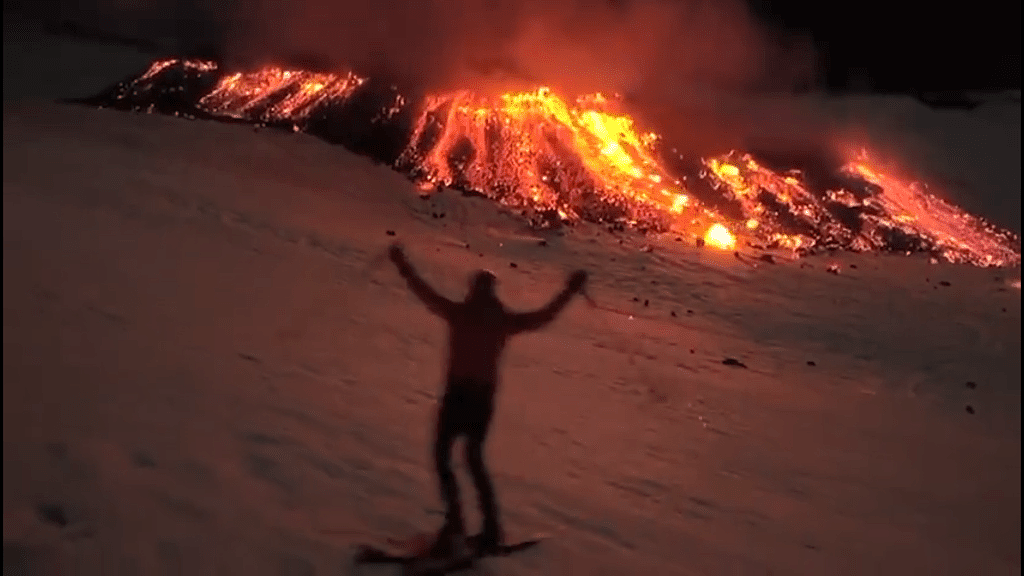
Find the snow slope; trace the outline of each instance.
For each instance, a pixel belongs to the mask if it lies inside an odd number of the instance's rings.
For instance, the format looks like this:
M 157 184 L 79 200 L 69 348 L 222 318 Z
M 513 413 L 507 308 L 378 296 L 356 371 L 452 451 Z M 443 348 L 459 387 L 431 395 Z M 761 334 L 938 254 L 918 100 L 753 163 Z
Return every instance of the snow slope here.
M 493 574 L 1014 574 L 1020 571 L 1020 311 L 1019 272 L 929 264 L 920 258 L 841 256 L 752 266 L 724 253 L 585 227 L 542 238 L 485 200 L 445 191 L 426 201 L 398 173 L 303 135 L 61 105 L 49 99 L 126 75 L 149 56 L 78 41 L 71 56 L 26 32 L 14 52 L 5 25 L 4 176 L 4 573 L 75 574 L 389 574 L 389 570 L 350 567 L 352 544 L 435 527 L 441 513 L 429 463 L 429 432 L 441 375 L 445 333 L 379 257 L 389 242 L 400 239 L 429 280 L 453 298 L 462 294 L 467 273 L 483 265 L 498 272 L 502 298 L 521 309 L 541 305 L 574 267 L 591 269 L 596 310 L 580 299 L 549 329 L 512 343 L 488 451 L 510 537 L 544 530 L 558 535 L 530 554 L 488 562 Z M 80 62 L 111 52 L 106 69 L 81 70 Z M 37 76 L 41 65 L 64 70 L 62 77 Z M 730 356 L 748 368 L 723 365 Z

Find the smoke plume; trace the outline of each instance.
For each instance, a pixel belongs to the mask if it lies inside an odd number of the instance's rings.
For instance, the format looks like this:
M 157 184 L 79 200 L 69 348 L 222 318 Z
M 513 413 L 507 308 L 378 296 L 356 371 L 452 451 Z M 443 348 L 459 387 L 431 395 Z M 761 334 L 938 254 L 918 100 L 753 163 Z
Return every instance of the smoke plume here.
M 505 90 L 531 88 L 541 83 L 572 94 L 599 91 L 627 94 L 670 94 L 696 89 L 788 88 L 811 80 L 811 53 L 805 46 L 785 48 L 780 39 L 755 20 L 741 0 L 397 0 L 383 3 L 360 0 L 97 0 L 82 2 L 49 0 L 51 16 L 126 35 L 171 40 L 177 50 L 211 52 L 231 62 L 248 65 L 281 60 L 337 68 L 352 67 L 366 74 L 387 74 L 408 85 L 427 90 L 462 88 Z

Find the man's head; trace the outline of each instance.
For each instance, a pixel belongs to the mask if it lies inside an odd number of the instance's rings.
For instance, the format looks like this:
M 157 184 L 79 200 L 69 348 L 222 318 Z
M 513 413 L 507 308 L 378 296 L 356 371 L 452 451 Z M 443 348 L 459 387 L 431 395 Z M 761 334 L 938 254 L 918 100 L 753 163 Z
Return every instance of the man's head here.
M 482 297 L 491 298 L 496 298 L 495 289 L 497 279 L 493 272 L 486 270 L 480 270 L 473 274 L 470 280 L 470 288 L 467 296 L 467 300 L 478 299 Z

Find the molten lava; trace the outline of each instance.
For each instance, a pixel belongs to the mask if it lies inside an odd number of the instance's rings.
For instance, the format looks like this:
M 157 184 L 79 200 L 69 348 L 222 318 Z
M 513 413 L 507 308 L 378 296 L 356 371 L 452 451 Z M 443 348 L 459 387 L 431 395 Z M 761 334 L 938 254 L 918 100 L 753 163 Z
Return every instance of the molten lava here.
M 278 67 L 268 67 L 252 72 L 232 74 L 221 79 L 214 90 L 198 101 L 201 107 L 211 113 L 243 119 L 256 119 L 266 122 L 291 122 L 297 124 L 304 122 L 318 107 L 347 99 L 365 80 L 352 74 L 343 75 L 284 70 Z
M 523 211 L 537 224 L 570 223 L 583 220 L 650 231 L 671 231 L 722 249 L 733 249 L 741 239 L 750 245 L 790 249 L 802 253 L 823 249 L 930 253 L 946 260 L 984 266 L 1014 265 L 1020 262 L 1019 239 L 928 193 L 924 186 L 892 177 L 862 151 L 839 163 L 770 161 L 752 153 L 733 152 L 699 159 L 664 156 L 665 145 L 656 133 L 640 131 L 629 116 L 612 110 L 615 101 L 599 93 L 567 101 L 545 88 L 491 99 L 466 90 L 426 97 L 418 104 L 408 104 L 394 86 L 384 86 L 353 74 L 318 73 L 274 67 L 224 74 L 214 62 L 172 59 L 155 62 L 145 73 L 85 102 L 123 108 L 152 110 L 284 126 L 313 133 L 393 164 L 428 189 L 443 185 L 476 192 Z
M 714 224 L 707 231 L 703 239 L 706 244 L 712 246 L 726 250 L 734 248 L 736 241 L 735 236 L 729 232 L 729 230 L 720 224 Z
M 998 266 L 1020 262 L 1019 250 L 1014 249 L 1012 235 L 928 193 L 924 186 L 915 182 L 903 182 L 896 178 L 888 176 L 870 165 L 871 161 L 865 153 L 842 168 L 849 174 L 857 176 L 885 191 L 871 199 L 881 213 L 889 217 L 888 225 L 903 231 L 904 235 L 928 238 L 947 260 L 986 266 Z M 880 247 L 877 241 L 871 248 Z
M 601 93 L 582 97 L 572 105 L 543 87 L 532 93 L 507 94 L 493 100 L 464 91 L 428 98 L 415 124 L 410 143 L 399 163 L 409 166 L 418 178 L 436 185 L 453 185 L 479 191 L 509 205 L 557 214 L 560 219 L 571 222 L 587 218 L 597 207 L 605 220 L 620 219 L 629 224 L 665 229 L 686 216 L 708 220 L 716 217 L 692 203 L 680 181 L 666 171 L 657 158 L 653 146 L 659 138 L 653 133 L 639 133 L 629 117 L 606 111 L 607 100 Z

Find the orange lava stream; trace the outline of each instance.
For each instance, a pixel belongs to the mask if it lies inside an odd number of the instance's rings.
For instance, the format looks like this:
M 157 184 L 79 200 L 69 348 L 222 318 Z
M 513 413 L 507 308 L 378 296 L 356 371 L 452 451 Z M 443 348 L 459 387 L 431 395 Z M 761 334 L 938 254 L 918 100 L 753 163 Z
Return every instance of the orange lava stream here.
M 239 118 L 251 118 L 255 113 L 263 121 L 287 121 L 294 122 L 307 119 L 313 108 L 330 101 L 343 101 L 366 80 L 351 74 L 343 75 L 327 73 L 317 73 L 298 70 L 287 70 L 277 67 L 266 67 L 256 71 L 231 74 L 221 79 L 215 89 L 200 100 L 200 105 L 209 112 Z
M 995 266 L 1020 263 L 1020 254 L 1014 248 L 1012 235 L 969 213 L 930 194 L 922 184 L 914 182 L 907 183 L 888 175 L 871 166 L 871 159 L 862 151 L 858 158 L 843 166 L 844 171 L 856 175 L 881 188 L 884 192 L 873 199 L 889 217 L 888 225 L 903 229 L 910 233 L 929 238 L 940 248 L 945 259 L 952 262 L 970 263 L 981 266 Z
M 506 204 L 554 210 L 566 221 L 578 220 L 582 193 L 592 193 L 624 207 L 631 225 L 640 214 L 662 213 L 672 225 L 689 221 L 715 224 L 728 235 L 728 231 L 715 214 L 697 205 L 680 182 L 663 168 L 652 148 L 659 136 L 638 131 L 630 117 L 606 111 L 607 99 L 600 93 L 579 98 L 573 106 L 544 87 L 533 92 L 503 95 L 498 99 L 486 99 L 466 90 L 427 98 L 403 159 L 421 167 L 425 181 L 437 185 L 463 184 L 480 191 L 491 192 Z M 731 246 L 734 242 L 723 241 L 715 245 Z
M 507 205 L 555 214 L 568 223 L 597 215 L 597 221 L 611 221 L 702 238 L 707 245 L 731 251 L 741 241 L 797 250 L 826 246 L 856 250 L 929 250 L 949 261 L 988 266 L 1020 263 L 1018 238 L 930 194 L 924 186 L 892 177 L 862 151 L 837 170 L 851 181 L 851 189 L 812 190 L 799 169 L 780 173 L 763 165 L 750 154 L 735 152 L 701 159 L 701 171 L 686 182 L 707 184 L 726 202 L 739 208 L 740 218 L 730 219 L 697 200 L 681 179 L 666 169 L 657 152 L 658 134 L 639 130 L 630 116 L 614 112 L 607 96 L 594 94 L 567 101 L 546 88 L 487 99 L 467 89 L 428 97 L 414 110 L 418 115 L 397 166 L 408 168 L 426 189 L 445 184 L 475 190 Z M 199 108 L 215 115 L 265 122 L 285 122 L 301 129 L 314 112 L 347 101 L 367 80 L 352 74 L 320 73 L 269 66 L 257 70 L 224 75 L 198 103 Z M 205 60 L 157 60 L 131 87 L 161 86 L 156 79 L 176 64 L 194 73 L 216 73 L 217 64 Z

